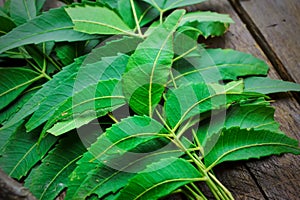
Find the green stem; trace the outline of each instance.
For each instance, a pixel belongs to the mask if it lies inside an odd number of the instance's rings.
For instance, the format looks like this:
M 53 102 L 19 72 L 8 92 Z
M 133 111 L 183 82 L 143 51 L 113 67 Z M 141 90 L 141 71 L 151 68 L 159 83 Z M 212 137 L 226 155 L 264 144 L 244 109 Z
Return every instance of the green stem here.
M 63 68 L 58 65 L 60 64 L 58 64 L 49 56 L 45 54 L 46 58 L 54 65 L 56 69 L 60 71 L 60 70 Z
M 191 185 L 194 189 L 194 190 L 198 192 L 198 193 L 202 198 L 203 200 L 207 200 L 207 198 L 205 196 L 197 186 L 193 183 L 191 183 Z
M 222 190 L 227 195 L 229 199 L 234 200 L 234 198 L 231 193 L 218 179 L 210 172 L 208 172 L 208 174 L 218 185 Z
M 175 89 L 177 89 L 177 84 L 176 84 L 172 70 L 171 68 L 170 74 L 171 80 Z
M 204 199 L 191 188 L 187 185 L 185 185 L 185 187 L 195 198 L 195 199 L 199 200 L 197 199 L 201 200 Z
M 111 114 L 113 113 L 108 113 L 108 116 L 116 123 L 118 123 L 118 120 Z
M 163 11 L 160 11 L 160 16 L 159 21 L 160 19 L 160 24 L 164 23 L 163 22 Z
M 43 64 L 42 71 L 45 72 L 46 72 L 47 63 L 46 60 L 46 50 L 45 41 L 43 44 Z
M 177 62 L 175 61 L 179 60 L 190 53 L 198 48 L 198 46 L 196 46 L 192 48 L 180 55 L 173 59 L 173 62 Z
M 141 35 L 139 36 L 143 38 L 144 37 L 141 30 L 139 23 L 139 22 L 135 8 L 135 6 L 133 0 L 130 0 L 130 2 L 132 9 L 133 14 L 136 25 L 136 27 L 138 31 L 138 34 Z

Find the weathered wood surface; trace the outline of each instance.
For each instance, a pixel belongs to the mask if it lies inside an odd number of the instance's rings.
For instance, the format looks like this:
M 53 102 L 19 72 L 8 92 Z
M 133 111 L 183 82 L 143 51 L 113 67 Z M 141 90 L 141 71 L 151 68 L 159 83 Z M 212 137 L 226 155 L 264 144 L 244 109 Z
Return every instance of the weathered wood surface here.
M 236 167 L 231 168 L 229 164 L 218 173 L 219 177 L 234 195 L 236 199 L 276 199 L 280 200 L 284 199 L 295 200 L 300 198 L 300 181 L 299 177 L 300 171 L 300 157 L 287 154 L 279 157 L 274 156 L 260 160 L 249 161 L 244 164 L 232 165 Z M 280 76 L 262 50 L 249 31 L 246 25 L 241 20 L 231 5 L 225 0 L 212 0 L 207 3 L 194 6 L 193 9 L 208 10 L 212 10 L 223 13 L 229 13 L 235 22 L 230 28 L 228 33 L 224 37 L 212 39 L 208 44 L 212 47 L 231 48 L 252 54 L 266 61 L 270 66 L 269 78 L 280 79 Z M 276 119 L 281 125 L 281 130 L 297 140 L 300 140 L 300 124 L 299 105 L 295 99 L 288 94 L 281 94 L 274 97 L 277 102 L 273 104 L 276 108 Z M 296 61 L 294 62 L 299 62 L 299 58 L 295 57 Z M 296 52 L 297 48 L 290 51 Z M 223 164 L 218 170 L 224 166 Z M 270 19 L 273 16 L 269 15 Z
M 276 61 L 273 64 L 284 79 L 300 83 L 300 63 L 299 59 L 300 51 L 300 43 L 299 39 L 300 31 L 300 0 L 242 0 L 239 2 L 234 0 L 235 4 L 241 9 L 241 16 L 246 20 L 252 20 L 256 27 L 249 25 L 249 28 L 253 29 L 257 28 L 259 32 L 257 32 L 255 37 L 263 37 L 269 46 L 268 53 L 274 53 L 272 60 Z

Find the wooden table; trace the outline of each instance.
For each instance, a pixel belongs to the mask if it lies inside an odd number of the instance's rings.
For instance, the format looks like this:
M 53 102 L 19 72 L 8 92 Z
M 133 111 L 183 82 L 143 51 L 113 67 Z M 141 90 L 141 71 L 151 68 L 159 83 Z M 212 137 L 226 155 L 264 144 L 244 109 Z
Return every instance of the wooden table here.
M 230 28 L 226 35 L 220 38 L 215 38 L 208 41 L 208 47 L 231 48 L 245 52 L 250 53 L 266 61 L 270 67 L 269 77 L 276 79 L 282 79 L 300 83 L 300 14 L 300 0 L 239 0 L 211 0 L 205 3 L 189 7 L 190 10 L 210 10 L 222 13 L 227 13 L 234 19 L 235 23 Z M 300 200 L 300 156 L 295 156 L 290 154 L 286 154 L 282 156 L 273 156 L 257 160 L 235 163 L 229 163 L 219 166 L 216 170 L 218 177 L 228 188 L 233 194 L 236 199 L 253 199 Z M 271 96 L 277 101 L 272 105 L 276 107 L 275 119 L 281 124 L 281 130 L 291 137 L 300 141 L 300 133 L 299 94 L 288 93 Z

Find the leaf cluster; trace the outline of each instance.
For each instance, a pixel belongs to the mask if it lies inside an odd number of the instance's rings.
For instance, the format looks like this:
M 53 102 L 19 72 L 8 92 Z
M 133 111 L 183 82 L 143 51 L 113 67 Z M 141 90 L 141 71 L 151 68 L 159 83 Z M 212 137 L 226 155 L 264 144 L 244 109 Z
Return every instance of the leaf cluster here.
M 77 3 L 67 0 L 65 6 L 42 12 L 45 0 L 9 0 L 0 11 L 0 113 L 0 167 L 10 176 L 23 182 L 38 199 L 55 199 L 61 192 L 66 191 L 66 199 L 158 199 L 174 193 L 181 193 L 190 199 L 206 199 L 205 195 L 196 184 L 206 184 L 216 199 L 233 199 L 231 193 L 218 181 L 213 172 L 214 167 L 223 162 L 242 160 L 286 153 L 300 154 L 298 142 L 281 132 L 278 124 L 274 119 L 274 109 L 267 94 L 300 90 L 299 84 L 266 78 L 269 68 L 265 62 L 248 54 L 229 49 L 210 49 L 198 43 L 197 39 L 224 35 L 233 21 L 228 15 L 205 11 L 187 13 L 182 7 L 203 2 L 204 0 L 181 1 L 177 0 L 110 0 L 84 1 Z

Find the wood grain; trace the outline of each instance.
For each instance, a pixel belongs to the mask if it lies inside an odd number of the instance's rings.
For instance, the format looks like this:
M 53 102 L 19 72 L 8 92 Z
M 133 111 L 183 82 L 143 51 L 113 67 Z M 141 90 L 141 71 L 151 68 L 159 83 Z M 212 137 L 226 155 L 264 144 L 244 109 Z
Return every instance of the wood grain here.
M 237 199 L 276 199 L 280 200 L 285 199 L 297 199 L 300 193 L 300 181 L 298 177 L 300 173 L 300 157 L 288 154 L 280 157 L 274 156 L 260 160 L 249 161 L 245 163 L 245 171 L 242 165 L 238 167 L 241 169 L 236 175 L 236 171 L 226 168 L 218 174 L 219 174 L 221 180 L 225 181 L 225 185 L 232 191 Z M 249 53 L 266 61 L 270 66 L 269 78 L 280 79 L 279 75 L 266 56 L 247 29 L 246 25 L 241 20 L 233 10 L 226 0 L 213 0 L 209 2 L 211 3 L 201 4 L 192 9 L 211 10 L 223 13 L 229 13 L 235 22 L 230 28 L 228 33 L 224 37 L 213 39 L 207 43 L 211 47 L 233 48 L 234 49 Z M 276 108 L 275 118 L 281 125 L 281 129 L 290 136 L 299 140 L 300 140 L 300 118 L 299 111 L 300 107 L 296 100 L 289 94 L 281 94 L 273 96 L 277 101 L 273 104 Z M 253 179 L 249 179 L 244 183 L 237 179 L 240 177 L 245 180 L 245 176 L 254 178 Z M 253 181 L 257 184 L 258 190 L 252 185 Z M 245 188 L 244 188 L 238 184 L 243 184 Z M 232 177 L 232 181 L 228 179 Z M 238 185 L 239 188 L 234 187 Z
M 251 0 L 249 1 L 239 1 L 242 7 L 253 21 L 264 37 L 272 49 L 276 54 L 281 61 L 284 68 L 279 68 L 280 72 L 286 70 L 294 81 L 300 83 L 300 64 L 299 60 L 300 50 L 300 43 L 299 39 L 300 31 L 300 0 Z

